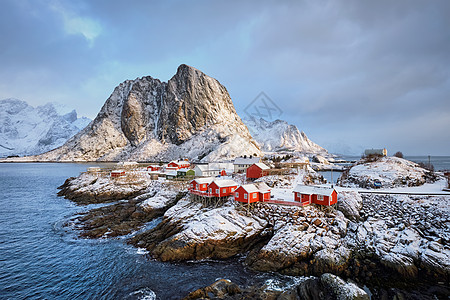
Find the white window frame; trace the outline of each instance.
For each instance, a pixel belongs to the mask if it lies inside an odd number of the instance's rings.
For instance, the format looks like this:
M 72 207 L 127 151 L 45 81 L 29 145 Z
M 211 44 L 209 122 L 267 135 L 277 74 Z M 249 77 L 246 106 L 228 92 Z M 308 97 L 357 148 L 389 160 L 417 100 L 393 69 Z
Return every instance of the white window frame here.
M 253 199 L 257 198 L 257 194 L 255 193 L 253 193 Z
M 235 194 L 237 199 L 238 197 L 239 199 L 239 192 L 237 192 Z
M 220 193 L 220 189 L 216 189 L 216 194 L 219 194 Z
M 244 199 L 248 199 L 248 194 L 244 194 Z
M 222 193 L 226 193 L 226 188 L 223 188 L 222 191 Z
M 323 201 L 324 200 L 324 196 L 322 195 L 317 195 L 317 200 L 319 200 Z

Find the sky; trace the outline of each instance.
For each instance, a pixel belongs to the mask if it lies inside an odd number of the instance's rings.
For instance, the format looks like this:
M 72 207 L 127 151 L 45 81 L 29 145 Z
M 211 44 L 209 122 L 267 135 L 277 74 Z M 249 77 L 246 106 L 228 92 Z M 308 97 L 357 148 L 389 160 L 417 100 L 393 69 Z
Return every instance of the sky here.
M 148 1 L 80 0 L 74 1 L 52 0 L 0 0 L 0 99 L 17 98 L 36 106 L 52 101 L 62 103 L 77 110 L 78 114 L 94 118 L 115 87 L 123 81 L 149 75 L 167 82 L 180 64 L 190 65 L 219 80 L 228 90 L 238 113 L 243 118 L 261 97 L 277 106 L 277 113 L 269 117 L 283 119 L 304 131 L 310 139 L 334 153 L 359 155 L 367 148 L 388 148 L 388 155 L 400 151 L 407 155 L 450 155 L 450 1 L 383 0 L 379 1 L 352 0 L 340 1 Z

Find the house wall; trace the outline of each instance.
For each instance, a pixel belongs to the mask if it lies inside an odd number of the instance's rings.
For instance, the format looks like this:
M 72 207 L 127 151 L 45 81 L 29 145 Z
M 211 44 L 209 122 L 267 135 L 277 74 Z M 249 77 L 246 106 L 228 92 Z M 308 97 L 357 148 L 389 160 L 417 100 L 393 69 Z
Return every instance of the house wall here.
M 223 187 L 219 188 L 214 182 L 210 184 L 208 188 L 208 191 L 212 193 L 213 196 L 218 197 L 222 197 L 229 196 L 233 194 L 237 187 L 238 186 Z M 220 189 L 219 193 L 217 193 L 217 189 Z
M 260 168 L 256 165 L 251 165 L 253 166 L 248 167 L 246 171 L 246 174 L 247 178 L 260 178 L 262 175 L 262 169 Z
M 244 188 L 240 187 L 235 191 L 234 195 L 235 201 L 246 203 L 251 203 L 258 202 L 259 200 L 258 192 L 251 193 L 247 193 Z M 246 200 L 244 194 L 248 194 L 247 198 Z M 239 193 L 239 197 L 236 197 L 236 193 Z M 256 195 L 256 197 L 253 197 L 253 195 Z

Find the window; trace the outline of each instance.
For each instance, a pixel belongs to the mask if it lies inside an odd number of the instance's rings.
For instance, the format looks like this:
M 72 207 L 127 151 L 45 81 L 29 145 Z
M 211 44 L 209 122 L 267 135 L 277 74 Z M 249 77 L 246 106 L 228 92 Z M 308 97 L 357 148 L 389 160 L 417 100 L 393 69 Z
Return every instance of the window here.
M 212 188 L 209 188 L 209 192 L 212 193 Z
M 253 195 L 253 199 L 254 199 L 258 196 L 257 195 L 255 192 Z
M 317 195 L 317 199 L 320 200 L 324 200 L 324 196 L 322 195 Z
M 222 191 L 222 193 L 226 193 L 226 188 L 223 188 Z
M 236 194 L 236 198 L 239 198 L 239 192 L 234 193 Z
M 219 189 L 216 189 L 216 194 L 219 194 Z
M 231 190 L 232 192 L 236 190 L 235 189 L 234 187 L 231 187 Z
M 248 194 L 244 194 L 244 199 L 247 199 L 248 197 L 247 198 Z

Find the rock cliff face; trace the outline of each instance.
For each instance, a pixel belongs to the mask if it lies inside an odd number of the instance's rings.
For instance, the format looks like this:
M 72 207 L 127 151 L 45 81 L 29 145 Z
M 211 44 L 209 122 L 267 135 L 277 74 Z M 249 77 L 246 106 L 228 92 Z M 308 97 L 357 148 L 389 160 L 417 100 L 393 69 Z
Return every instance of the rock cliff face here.
M 181 65 L 174 76 L 166 83 L 149 76 L 123 82 L 113 92 L 91 124 L 61 147 L 36 158 L 37 160 L 54 161 L 68 160 L 72 161 L 153 160 L 167 160 L 185 157 L 198 161 L 206 161 L 230 158 L 241 155 L 261 155 L 260 150 L 236 112 L 226 88 L 215 79 L 190 66 Z
M 53 149 L 60 146 L 86 126 L 91 120 L 85 117 L 79 118 L 75 110 L 69 110 L 61 105 L 54 103 L 48 103 L 42 106 L 34 107 L 21 100 L 15 99 L 5 99 L 0 101 L 0 157 L 19 155 L 33 155 L 42 153 Z
M 272 122 L 269 122 L 261 118 L 260 119 L 252 118 L 243 119 L 252 135 L 261 147 L 262 150 L 266 152 L 274 152 L 287 150 L 292 151 L 296 151 L 304 153 L 321 153 L 325 154 L 328 152 L 323 148 L 310 140 L 302 130 L 301 133 L 295 125 L 289 125 L 286 121 L 280 120 L 276 120 Z

